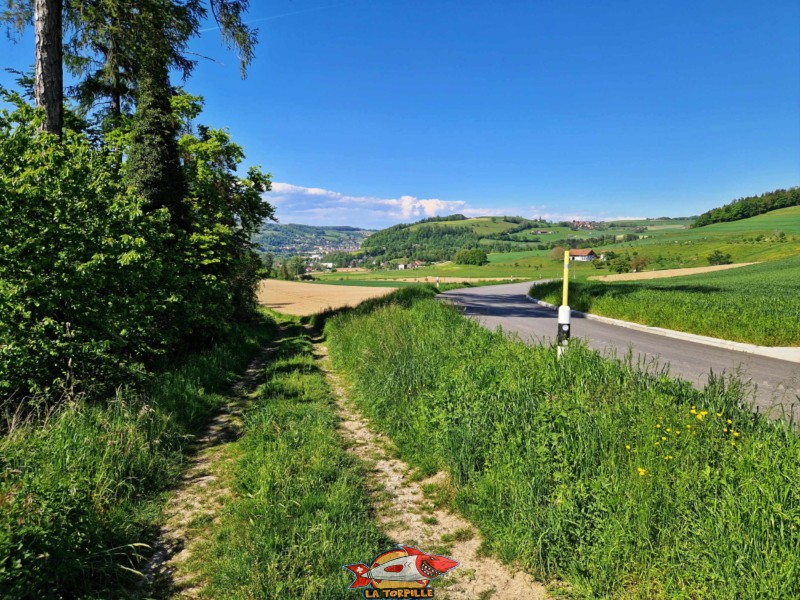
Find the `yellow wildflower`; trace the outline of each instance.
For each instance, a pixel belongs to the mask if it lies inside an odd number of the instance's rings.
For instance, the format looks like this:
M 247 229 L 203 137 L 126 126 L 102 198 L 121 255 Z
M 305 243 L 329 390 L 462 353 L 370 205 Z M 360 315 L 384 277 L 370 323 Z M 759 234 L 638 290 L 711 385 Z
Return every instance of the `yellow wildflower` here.
M 728 425 L 732 424 L 732 420 L 731 419 L 727 419 L 726 421 Z
M 666 428 L 666 432 L 670 432 L 671 430 L 671 428 Z
M 727 430 L 729 429 L 725 428 L 724 427 L 723 432 L 727 433 L 729 431 Z
M 662 435 L 661 439 L 662 441 L 666 441 L 667 439 L 667 437 L 663 437 Z
M 638 469 L 637 467 L 637 471 L 639 475 L 640 476 L 644 476 L 647 474 L 647 470 L 643 468 L 639 467 Z
M 631 448 L 631 446 L 629 445 L 625 445 L 625 448 L 628 450 L 632 449 Z
M 694 409 L 690 410 L 690 413 L 693 414 L 697 414 L 697 411 L 693 408 Z
M 699 420 L 703 420 L 704 418 L 708 413 L 708 411 L 700 411 L 696 416 L 697 419 Z
M 721 417 L 722 415 L 722 413 L 716 413 L 717 418 L 718 417 Z
M 686 427 L 687 429 L 691 429 L 691 425 L 687 424 Z
M 659 423 L 660 424 L 656 424 L 656 428 L 661 428 L 662 425 Z
M 732 432 L 732 435 L 735 437 L 739 437 L 741 433 L 733 431 L 735 432 Z

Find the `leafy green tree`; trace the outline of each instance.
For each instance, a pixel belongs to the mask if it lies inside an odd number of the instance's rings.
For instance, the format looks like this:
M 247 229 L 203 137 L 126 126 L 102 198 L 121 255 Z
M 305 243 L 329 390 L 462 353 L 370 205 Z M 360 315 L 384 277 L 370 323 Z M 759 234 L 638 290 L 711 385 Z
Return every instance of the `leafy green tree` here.
M 640 271 L 646 267 L 649 261 L 646 257 L 639 255 L 632 257 L 630 264 L 630 268 L 635 272 Z
M 0 15 L 0 19 L 13 32 L 20 33 L 32 23 L 37 29 L 37 60 L 37 75 L 40 62 L 44 68 L 42 82 L 50 82 L 48 96 L 54 99 L 46 105 L 50 109 L 61 105 L 56 100 L 55 93 L 63 100 L 63 63 L 78 80 L 73 93 L 85 109 L 94 108 L 98 102 L 108 99 L 107 112 L 117 119 L 125 105 L 133 106 L 139 76 L 138 69 L 145 61 L 143 55 L 158 51 L 168 68 L 176 70 L 187 78 L 196 64 L 188 49 L 188 41 L 200 34 L 200 26 L 210 12 L 219 27 L 223 43 L 239 55 L 242 77 L 253 58 L 258 33 L 242 20 L 249 7 L 249 0 L 209 0 L 205 4 L 200 0 L 142 0 L 135 2 L 120 0 L 40 0 L 7 0 L 5 9 Z M 41 14 L 43 19 L 34 19 L 35 14 Z M 39 36 L 40 27 L 45 35 Z
M 719 250 L 714 250 L 711 254 L 706 257 L 710 265 L 723 265 L 732 263 L 731 256 L 730 254 L 724 253 Z
M 306 261 L 304 257 L 298 255 L 291 258 L 288 264 L 288 273 L 291 278 L 297 278 L 301 276 L 305 273 L 306 266 Z
M 564 256 L 565 248 L 561 246 L 556 246 L 550 251 L 548 256 L 551 260 L 560 261 L 564 261 Z
M 265 271 L 267 279 L 271 277 L 274 264 L 274 254 L 270 253 L 266 253 L 261 256 L 262 265 Z
M 483 265 L 488 263 L 488 256 L 485 250 L 481 248 L 475 248 L 473 249 L 467 249 L 458 251 L 455 256 L 454 261 L 458 264 Z
M 171 288 L 177 274 L 163 258 L 170 237 L 166 210 L 143 211 L 144 199 L 127 191 L 120 181 L 119 158 L 110 148 L 99 147 L 87 136 L 66 129 L 62 142 L 53 136 L 36 135 L 45 115 L 26 104 L 19 95 L 5 94 L 3 99 L 15 109 L 0 111 L 0 252 L 0 398 L 38 396 L 62 397 L 82 392 L 98 393 L 139 380 L 175 342 L 172 327 L 161 328 L 176 300 Z
M 630 272 L 631 268 L 630 261 L 626 258 L 622 257 L 618 257 L 609 262 L 609 268 L 612 272 L 617 273 L 626 273 Z

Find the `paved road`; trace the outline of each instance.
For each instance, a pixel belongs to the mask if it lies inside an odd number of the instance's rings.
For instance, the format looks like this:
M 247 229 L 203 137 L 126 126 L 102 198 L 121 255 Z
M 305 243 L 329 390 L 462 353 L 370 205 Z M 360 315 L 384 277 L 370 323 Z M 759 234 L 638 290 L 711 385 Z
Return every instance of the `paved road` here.
M 783 407 L 800 419 L 800 364 L 676 339 L 573 316 L 571 332 L 573 338 L 584 338 L 591 348 L 604 352 L 614 352 L 621 357 L 632 347 L 635 358 L 670 364 L 670 373 L 689 381 L 696 387 L 701 388 L 705 385 L 710 370 L 716 374 L 739 372 L 743 378 L 755 384 L 754 401 L 759 410 L 777 416 Z M 464 308 L 464 313 L 492 331 L 501 325 L 504 330 L 517 333 L 522 339 L 531 343 L 552 343 L 556 330 L 556 312 L 537 305 L 524 298 L 532 282 L 453 290 L 440 295 Z

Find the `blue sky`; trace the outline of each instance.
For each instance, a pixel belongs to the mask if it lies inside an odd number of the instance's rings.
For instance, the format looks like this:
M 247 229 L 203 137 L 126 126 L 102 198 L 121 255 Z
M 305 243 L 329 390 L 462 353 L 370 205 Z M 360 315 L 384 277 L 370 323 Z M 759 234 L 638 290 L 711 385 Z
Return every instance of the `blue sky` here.
M 236 57 L 222 47 L 211 23 L 191 49 L 214 60 L 201 60 L 186 89 L 207 98 L 202 122 L 229 129 L 248 154 L 248 161 L 273 173 L 274 191 L 268 195 L 282 222 L 380 227 L 436 214 L 512 214 L 525 216 L 606 218 L 697 214 L 735 198 L 800 184 L 800 2 L 775 0 L 767 2 L 513 1 L 432 0 L 421 2 L 371 0 L 343 2 L 278 0 L 251 3 L 250 18 L 260 31 L 260 43 L 247 80 L 240 80 Z M 3 40 L 2 66 L 24 67 L 32 62 L 30 44 L 25 40 L 16 47 Z

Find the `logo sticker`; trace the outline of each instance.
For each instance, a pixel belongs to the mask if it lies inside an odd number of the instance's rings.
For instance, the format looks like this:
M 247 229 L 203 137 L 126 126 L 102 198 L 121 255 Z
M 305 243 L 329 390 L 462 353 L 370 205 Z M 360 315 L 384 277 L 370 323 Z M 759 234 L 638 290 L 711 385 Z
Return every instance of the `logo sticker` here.
M 369 565 L 358 563 L 342 566 L 353 574 L 355 579 L 348 589 L 364 588 L 364 597 L 369 599 L 386 598 L 434 598 L 434 590 L 428 586 L 430 582 L 458 566 L 458 562 L 448 557 L 425 553 L 411 546 L 398 545 L 398 547 L 381 553 Z

